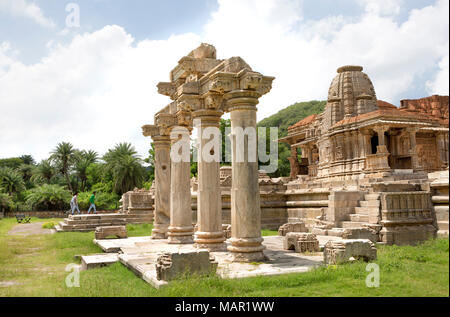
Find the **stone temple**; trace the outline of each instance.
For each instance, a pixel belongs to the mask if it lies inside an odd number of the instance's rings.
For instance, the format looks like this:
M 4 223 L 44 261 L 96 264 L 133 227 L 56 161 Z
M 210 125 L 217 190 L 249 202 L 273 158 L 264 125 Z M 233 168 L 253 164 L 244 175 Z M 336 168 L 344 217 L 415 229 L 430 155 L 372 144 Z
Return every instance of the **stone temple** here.
M 143 135 L 152 137 L 155 147 L 155 202 L 153 239 L 168 239 L 169 244 L 188 243 L 213 251 L 225 250 L 226 233 L 222 228 L 231 228 L 228 249 L 236 261 L 251 261 L 264 259 L 260 228 L 276 229 L 286 223 L 304 223 L 308 231 L 318 235 L 350 236 L 369 231 L 375 241 L 391 244 L 413 244 L 434 236 L 437 232 L 448 235 L 448 205 L 449 123 L 448 96 L 433 96 L 417 100 L 402 100 L 400 108 L 378 99 L 372 82 L 361 66 L 343 66 L 338 69 L 328 91 L 328 101 L 324 112 L 310 116 L 289 127 L 287 136 L 279 140 L 290 145 L 292 155 L 289 159 L 291 167 L 290 177 L 272 179 L 258 170 L 255 162 L 237 162 L 234 154 L 231 167 L 220 167 L 220 162 L 203 162 L 199 158 L 198 179 L 190 179 L 189 162 L 173 162 L 170 158 L 171 141 L 169 136 L 174 130 L 179 137 L 189 137 L 193 119 L 200 119 L 200 128 L 217 127 L 224 112 L 231 112 L 231 127 L 255 127 L 258 98 L 269 92 L 274 78 L 255 72 L 242 58 L 217 59 L 215 47 L 203 44 L 181 59 L 170 73 L 171 81 L 158 83 L 158 92 L 173 100 L 155 115 L 155 124 L 143 126 Z M 176 132 L 179 126 L 187 128 Z

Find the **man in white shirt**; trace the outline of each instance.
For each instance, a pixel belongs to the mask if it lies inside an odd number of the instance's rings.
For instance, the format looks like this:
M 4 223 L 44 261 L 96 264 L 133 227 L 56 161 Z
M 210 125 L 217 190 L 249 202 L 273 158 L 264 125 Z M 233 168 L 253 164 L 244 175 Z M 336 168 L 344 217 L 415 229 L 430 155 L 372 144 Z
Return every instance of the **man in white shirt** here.
M 71 208 L 71 212 L 73 216 L 74 214 L 75 208 L 78 212 L 78 214 L 82 214 L 81 213 L 78 206 L 77 196 L 77 192 L 75 192 L 74 196 L 72 198 L 70 204 Z

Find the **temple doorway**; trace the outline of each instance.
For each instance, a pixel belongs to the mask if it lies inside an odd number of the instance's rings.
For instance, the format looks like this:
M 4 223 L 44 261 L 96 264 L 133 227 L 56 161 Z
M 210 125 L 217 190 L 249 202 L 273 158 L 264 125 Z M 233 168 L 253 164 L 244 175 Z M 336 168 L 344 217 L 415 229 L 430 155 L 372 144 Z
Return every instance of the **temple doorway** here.
M 376 154 L 377 152 L 377 146 L 379 145 L 378 134 L 377 136 L 376 134 L 372 136 L 370 140 L 371 144 L 371 154 Z

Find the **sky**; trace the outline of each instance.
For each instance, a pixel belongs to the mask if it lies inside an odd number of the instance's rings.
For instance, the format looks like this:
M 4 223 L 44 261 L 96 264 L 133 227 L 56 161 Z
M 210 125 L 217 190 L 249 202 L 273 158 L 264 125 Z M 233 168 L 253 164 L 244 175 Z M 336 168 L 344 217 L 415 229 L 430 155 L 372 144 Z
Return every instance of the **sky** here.
M 401 99 L 414 99 L 436 94 L 449 95 L 449 0 L 158 0 L 82 0 L 76 1 L 52 0 L 0 0 L 0 158 L 31 154 L 38 161 L 47 157 L 60 141 L 71 142 L 76 148 L 96 151 L 101 155 L 120 142 L 131 142 L 143 159 L 148 156 L 150 139 L 142 136 L 141 126 L 153 123 L 154 114 L 170 102 L 169 97 L 158 95 L 156 86 L 159 81 L 169 81 L 169 72 L 176 66 L 179 59 L 203 42 L 214 45 L 220 59 L 240 56 L 256 71 L 276 78 L 271 92 L 261 98 L 258 107 L 258 121 L 296 102 L 314 100 L 326 100 L 328 89 L 338 67 L 349 64 L 362 66 L 373 82 L 378 98 L 399 105 Z

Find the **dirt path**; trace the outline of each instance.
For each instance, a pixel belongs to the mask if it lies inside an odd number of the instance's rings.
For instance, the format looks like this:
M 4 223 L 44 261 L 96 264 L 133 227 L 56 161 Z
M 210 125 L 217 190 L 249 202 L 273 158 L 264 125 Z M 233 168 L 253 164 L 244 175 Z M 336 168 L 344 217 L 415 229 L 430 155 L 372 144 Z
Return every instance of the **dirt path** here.
M 42 228 L 42 225 L 46 222 L 34 222 L 36 223 L 19 224 L 13 227 L 8 233 L 10 235 L 24 235 L 24 236 L 40 234 L 50 234 L 54 233 L 54 230 L 50 229 L 46 229 Z

